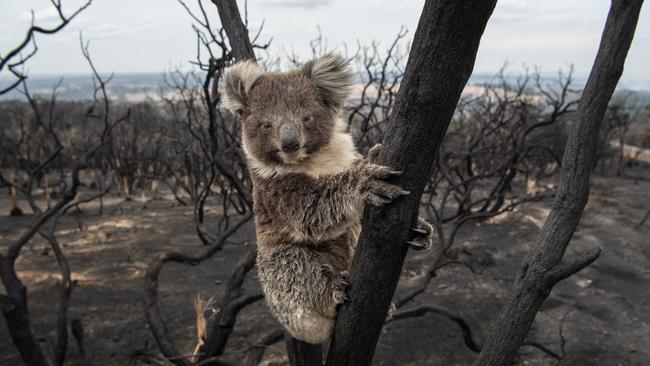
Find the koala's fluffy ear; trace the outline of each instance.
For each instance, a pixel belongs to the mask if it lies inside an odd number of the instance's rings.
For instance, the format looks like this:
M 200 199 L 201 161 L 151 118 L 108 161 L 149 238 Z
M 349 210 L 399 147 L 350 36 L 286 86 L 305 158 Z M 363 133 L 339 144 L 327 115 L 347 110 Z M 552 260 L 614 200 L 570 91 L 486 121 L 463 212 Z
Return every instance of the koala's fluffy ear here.
M 223 99 L 223 105 L 232 112 L 242 115 L 248 106 L 248 96 L 255 82 L 265 71 L 254 62 L 249 60 L 235 64 L 225 71 L 221 83 L 221 87 Z
M 303 64 L 302 69 L 306 76 L 310 78 L 314 83 L 324 101 L 324 104 L 335 109 L 341 108 L 346 98 L 349 94 L 353 81 L 353 76 L 347 65 L 346 61 L 341 56 L 329 53 Z

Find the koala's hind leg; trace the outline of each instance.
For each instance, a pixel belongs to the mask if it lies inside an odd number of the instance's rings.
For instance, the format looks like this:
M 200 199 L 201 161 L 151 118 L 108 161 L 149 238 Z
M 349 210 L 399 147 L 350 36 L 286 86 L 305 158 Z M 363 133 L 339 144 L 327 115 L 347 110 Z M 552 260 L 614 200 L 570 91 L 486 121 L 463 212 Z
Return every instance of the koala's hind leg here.
M 336 305 L 335 301 L 343 301 L 346 297 L 344 292 L 339 290 L 334 283 L 329 283 L 327 288 L 321 295 L 328 298 L 321 301 L 329 303 L 324 309 L 321 304 L 315 304 L 306 298 L 292 300 L 284 299 L 292 302 L 292 304 L 274 304 L 278 308 L 282 307 L 286 309 L 290 307 L 291 311 L 280 310 L 276 313 L 278 319 L 290 335 L 295 338 L 308 343 L 319 344 L 327 341 L 330 337 L 334 328 L 336 313 Z M 323 281 L 328 281 L 324 277 Z
M 329 272 L 329 270 L 322 270 L 323 275 L 320 280 L 323 286 L 320 291 L 315 289 L 311 294 L 317 305 L 313 307 L 308 304 L 302 303 L 296 307 L 294 312 L 285 317 L 287 331 L 295 338 L 308 343 L 317 344 L 325 342 L 330 338 L 335 324 L 336 312 L 336 307 L 340 304 L 347 300 L 347 289 L 348 285 L 347 272 L 336 274 Z
M 339 274 L 332 267 L 325 257 L 312 248 L 297 246 L 282 246 L 269 251 L 262 248 L 258 252 L 258 275 L 264 291 L 267 303 L 272 313 L 291 336 L 302 341 L 314 344 L 322 343 L 329 339 L 334 326 L 336 314 L 336 306 L 345 299 L 345 282 Z
M 331 337 L 335 322 L 335 317 L 327 317 L 312 310 L 307 308 L 297 308 L 294 314 L 289 317 L 288 322 L 284 324 L 287 331 L 291 336 L 302 341 L 313 344 L 318 344 L 326 342 Z

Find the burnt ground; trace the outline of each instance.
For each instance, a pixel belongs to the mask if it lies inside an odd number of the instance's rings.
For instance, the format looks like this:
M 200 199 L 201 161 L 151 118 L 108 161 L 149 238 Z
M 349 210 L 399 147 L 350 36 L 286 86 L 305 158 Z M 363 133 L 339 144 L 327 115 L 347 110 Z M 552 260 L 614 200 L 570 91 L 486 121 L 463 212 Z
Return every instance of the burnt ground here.
M 604 253 L 591 267 L 558 285 L 540 311 L 528 338 L 565 357 L 558 361 L 533 347 L 522 347 L 519 365 L 650 365 L 650 220 L 642 226 L 637 225 L 650 205 L 650 167 L 629 169 L 625 178 L 596 176 L 587 208 L 567 254 L 571 255 L 599 245 Z M 77 283 L 70 306 L 70 318 L 81 318 L 86 329 L 86 344 L 92 365 L 137 365 L 133 355 L 141 351 L 156 352 L 156 347 L 143 315 L 143 278 L 148 262 L 158 253 L 171 249 L 192 252 L 202 248 L 193 228 L 191 208 L 177 206 L 170 200 L 151 200 L 145 209 L 138 200 L 127 202 L 115 195 L 107 200 L 104 215 L 98 216 L 96 207 L 85 207 L 82 213 L 65 217 L 58 226 L 57 235 L 69 260 L 73 278 Z M 471 326 L 479 339 L 483 339 L 506 296 L 517 268 L 548 213 L 551 201 L 523 205 L 513 212 L 492 220 L 463 228 L 456 243 L 461 258 L 483 274 L 477 275 L 462 266 L 446 266 L 431 283 L 426 291 L 411 304 L 436 304 L 458 311 Z M 248 225 L 211 259 L 196 267 L 168 264 L 162 272 L 160 289 L 161 305 L 172 335 L 187 353 L 191 353 L 196 337 L 193 303 L 198 294 L 218 297 L 224 289 L 226 279 L 240 255 L 254 244 L 253 227 Z M 454 322 L 433 314 L 397 321 L 384 327 L 375 358 L 375 365 L 469 365 L 475 356 L 464 344 L 461 333 Z M 16 267 L 27 286 L 34 328 L 39 336 L 53 336 L 49 331 L 55 325 L 58 274 L 54 257 L 42 239 L 36 238 L 24 248 Z M 237 352 L 277 325 L 261 301 L 244 309 L 228 346 L 228 352 Z M 8 217 L 9 203 L 4 191 L 0 199 L 0 246 L 2 250 L 28 226 L 33 216 Z M 2 319 L 0 323 L 0 365 L 22 365 Z M 401 282 L 405 285 L 416 276 L 430 252 L 410 253 Z M 286 364 L 281 342 L 267 350 L 266 364 Z M 77 348 L 71 338 L 67 365 L 82 364 Z M 244 288 L 252 290 L 257 286 L 255 277 L 250 275 Z

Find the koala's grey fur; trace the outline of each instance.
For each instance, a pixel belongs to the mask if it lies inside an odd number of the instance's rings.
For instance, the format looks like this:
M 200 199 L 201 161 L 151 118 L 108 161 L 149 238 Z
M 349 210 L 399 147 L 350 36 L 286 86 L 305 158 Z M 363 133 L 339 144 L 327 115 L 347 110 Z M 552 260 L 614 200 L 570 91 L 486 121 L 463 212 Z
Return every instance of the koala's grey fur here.
M 395 174 L 389 167 L 373 164 L 372 160 L 379 148 L 373 148 L 368 159 L 362 159 L 340 116 L 340 111 L 352 83 L 352 77 L 342 57 L 328 54 L 307 63 L 301 68 L 283 73 L 267 73 L 251 61 L 236 64 L 225 72 L 222 84 L 226 107 L 242 116 L 242 139 L 253 183 L 253 195 L 258 247 L 257 261 L 258 275 L 270 310 L 291 336 L 309 343 L 322 343 L 330 337 L 336 316 L 336 306 L 344 301 L 347 275 L 360 229 L 362 210 L 366 203 L 381 206 L 408 192 L 384 181 Z M 299 142 L 297 150 L 286 149 L 279 128 L 290 129 Z M 422 244 L 430 244 L 430 234 Z

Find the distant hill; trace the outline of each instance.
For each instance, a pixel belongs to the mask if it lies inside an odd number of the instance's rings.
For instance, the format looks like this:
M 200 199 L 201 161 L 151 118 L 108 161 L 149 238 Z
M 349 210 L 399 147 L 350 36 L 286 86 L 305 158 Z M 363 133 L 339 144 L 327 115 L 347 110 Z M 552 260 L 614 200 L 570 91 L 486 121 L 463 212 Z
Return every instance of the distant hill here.
M 115 74 L 112 79 L 107 85 L 107 90 L 112 99 L 128 101 L 140 101 L 146 99 L 147 96 L 156 97 L 162 91 L 166 91 L 164 78 L 162 73 L 124 73 L 122 74 Z M 93 89 L 94 87 L 91 75 L 43 76 L 38 75 L 34 76 L 30 76 L 28 80 L 28 86 L 31 93 L 35 95 L 51 95 L 53 87 L 62 79 L 61 84 L 57 91 L 59 99 L 66 100 L 83 100 L 92 99 Z M 0 99 L 24 99 L 19 87 L 0 97 Z M 0 86 L 4 84 L 4 80 L 0 80 Z
M 112 99 L 127 101 L 141 101 L 150 97 L 157 99 L 161 92 L 167 92 L 171 91 L 165 85 L 163 73 L 124 73 L 115 75 L 108 85 L 108 91 Z M 83 100 L 92 99 L 93 84 L 90 75 L 65 75 L 58 91 L 58 98 L 64 100 Z M 54 86 L 59 82 L 61 76 L 34 75 L 29 77 L 28 84 L 31 93 L 37 95 L 50 95 Z M 626 89 L 638 91 L 643 90 L 650 91 L 650 80 L 627 78 L 619 83 L 619 89 Z M 470 85 L 481 85 L 489 82 L 494 78 L 493 74 L 479 74 L 472 75 L 469 82 Z M 17 99 L 23 99 L 22 94 L 16 89 L 0 97 L 0 100 Z M 587 79 L 575 77 L 575 86 L 579 88 L 583 86 Z M 9 79 L 0 78 L 0 87 L 7 85 Z M 556 74 L 548 74 L 543 77 L 549 80 L 555 79 Z M 507 76 L 515 82 L 517 75 Z

